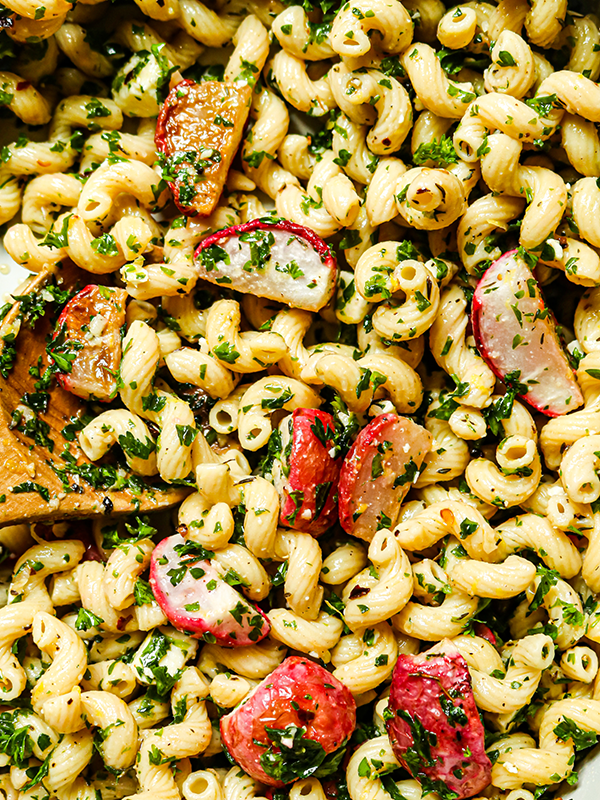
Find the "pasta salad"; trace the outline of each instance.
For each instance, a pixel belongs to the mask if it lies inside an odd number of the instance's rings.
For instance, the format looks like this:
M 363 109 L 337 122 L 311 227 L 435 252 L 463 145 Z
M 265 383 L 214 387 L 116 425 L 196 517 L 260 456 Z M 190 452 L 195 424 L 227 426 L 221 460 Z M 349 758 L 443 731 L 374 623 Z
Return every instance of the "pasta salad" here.
M 0 398 L 4 415 L 0 545 L 0 797 L 6 800 L 484 800 L 539 800 L 578 780 L 577 765 L 600 735 L 600 89 L 600 21 L 576 0 L 506 0 L 446 5 L 440 0 L 90 0 L 7 0 L 0 15 L 0 103 L 6 142 L 0 149 L 0 215 L 6 252 L 32 274 L 0 310 Z M 79 497 L 98 497 L 92 518 L 78 513 Z

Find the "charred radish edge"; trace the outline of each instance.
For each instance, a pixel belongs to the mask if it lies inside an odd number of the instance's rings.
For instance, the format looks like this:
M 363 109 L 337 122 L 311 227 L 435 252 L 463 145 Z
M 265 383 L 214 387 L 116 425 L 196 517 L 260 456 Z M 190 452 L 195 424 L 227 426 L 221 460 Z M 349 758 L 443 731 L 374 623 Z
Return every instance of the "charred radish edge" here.
M 326 670 L 306 657 L 290 656 L 259 684 L 256 688 L 237 708 L 221 718 L 220 725 L 224 749 L 231 761 L 240 765 L 248 775 L 272 787 L 281 787 L 303 777 L 325 777 L 336 773 L 344 757 L 345 749 L 356 724 L 356 703 L 347 687 Z
M 270 632 L 270 623 L 264 613 L 226 581 L 220 569 L 210 560 L 214 553 L 176 534 L 162 540 L 151 554 L 150 583 L 155 598 L 168 619 L 177 629 L 197 638 L 202 638 L 206 641 L 232 647 L 250 646 L 263 639 Z M 198 574 L 194 577 L 193 570 L 198 570 Z M 177 552 L 178 547 L 183 554 Z
M 113 397 L 94 397 L 90 394 L 82 394 L 76 390 L 73 379 L 73 365 L 77 358 L 79 353 L 85 354 L 86 343 L 81 342 L 77 331 L 70 326 L 71 317 L 75 314 L 75 310 L 82 299 L 87 303 L 91 303 L 94 292 L 101 289 L 109 290 L 112 294 L 115 290 L 111 287 L 106 287 L 95 284 L 88 284 L 73 296 L 64 306 L 56 322 L 51 341 L 55 343 L 58 338 L 64 335 L 64 343 L 72 342 L 75 357 L 71 364 L 71 369 L 67 371 L 61 369 L 53 358 L 51 359 L 53 363 L 57 381 L 61 388 L 84 399 L 93 399 L 103 402 L 109 402 Z M 89 320 L 94 314 L 90 313 Z M 106 367 L 103 367 L 104 371 L 108 371 Z M 74 336 L 69 336 L 70 331 Z M 118 368 L 118 361 L 115 366 Z
M 278 488 L 281 500 L 280 520 L 282 525 L 296 530 L 308 532 L 315 536 L 321 535 L 335 522 L 336 512 L 335 494 L 337 493 L 341 460 L 332 458 L 329 452 L 335 432 L 333 415 L 314 409 L 297 409 L 284 422 L 292 427 L 290 452 L 287 456 L 285 448 L 280 457 L 282 474 L 281 484 Z M 321 424 L 326 444 L 314 432 L 318 420 Z M 319 488 L 329 483 L 324 499 L 319 497 Z M 308 510 L 311 514 L 310 519 L 304 519 L 303 514 Z M 320 501 L 320 509 L 317 516 L 317 501 Z
M 174 100 L 178 98 L 176 92 L 183 87 L 195 85 L 195 81 L 188 79 L 182 79 L 176 86 L 172 88 L 162 104 L 157 119 L 154 140 L 157 150 L 162 153 L 168 156 L 172 150 L 169 146 L 166 127 L 168 118 L 175 105 Z M 176 206 L 181 213 L 190 216 L 196 216 L 193 209 L 180 205 L 178 181 L 167 181 L 167 184 L 172 194 Z
M 535 293 L 535 298 L 539 300 L 542 311 L 549 311 L 545 319 L 547 332 L 555 341 L 562 364 L 571 373 L 571 395 L 578 399 L 570 408 L 565 405 L 564 410 L 553 410 L 543 406 L 541 402 L 535 398 L 535 386 L 529 387 L 529 391 L 525 393 L 515 392 L 517 396 L 534 408 L 549 417 L 560 416 L 582 405 L 583 400 L 572 370 L 557 333 L 552 312 L 547 308 L 537 281 L 525 263 L 520 264 L 518 260 L 518 250 L 513 250 L 504 254 L 487 269 L 480 279 L 474 293 L 472 304 L 471 318 L 473 333 L 478 350 L 481 356 L 497 378 L 510 388 L 509 384 L 505 383 L 507 373 L 502 371 L 490 353 L 486 341 L 486 337 L 481 328 L 480 318 L 486 304 L 486 296 L 485 291 L 488 287 L 487 282 L 494 273 L 507 262 L 513 259 L 515 263 L 515 269 L 521 267 L 529 272 L 528 286 L 533 286 Z M 526 383 L 527 379 L 522 370 L 516 385 Z M 515 304 L 520 298 L 515 297 L 514 293 L 510 290 L 511 297 L 515 298 Z M 523 326 L 528 325 L 527 320 L 523 320 Z M 529 283 L 533 279 L 534 284 Z
M 168 156 L 172 152 L 169 143 L 169 138 L 167 132 L 167 122 L 171 113 L 176 113 L 174 109 L 177 103 L 183 97 L 179 93 L 182 88 L 198 86 L 202 83 L 189 79 L 183 79 L 172 88 L 162 104 L 157 119 L 154 141 L 158 151 Z M 191 205 L 180 202 L 179 180 L 167 181 L 175 203 L 180 212 L 187 216 L 206 216 L 213 212 L 208 210 L 200 211 Z M 229 167 L 239 147 L 239 139 L 229 158 Z M 212 204 L 213 210 L 223 189 L 223 182 L 220 189 Z M 248 117 L 246 113 L 241 139 L 248 124 Z M 196 150 L 191 145 L 188 150 Z M 187 162 L 192 168 L 194 163 Z M 228 82 L 216 82 L 223 84 Z

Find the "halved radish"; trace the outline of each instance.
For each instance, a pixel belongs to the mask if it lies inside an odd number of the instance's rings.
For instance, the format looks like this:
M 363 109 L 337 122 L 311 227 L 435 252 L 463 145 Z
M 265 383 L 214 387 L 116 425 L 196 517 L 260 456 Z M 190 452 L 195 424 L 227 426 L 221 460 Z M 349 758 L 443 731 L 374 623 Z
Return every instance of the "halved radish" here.
M 57 380 L 63 388 L 82 398 L 109 401 L 115 397 L 117 390 L 117 379 L 121 356 L 121 345 L 122 327 L 125 322 L 125 312 L 127 293 L 123 289 L 91 284 L 85 287 L 67 303 L 57 321 L 52 341 L 48 346 L 48 353 L 58 371 Z
M 354 730 L 356 721 L 356 703 L 348 688 L 324 668 L 305 657 L 292 656 L 286 659 L 231 713 L 221 718 L 220 724 L 222 739 L 229 754 L 247 774 L 267 785 L 280 787 L 295 780 L 311 776 L 320 777 L 336 774 L 344 753 L 343 749 Z
M 155 142 L 161 157 L 162 177 L 168 182 L 177 206 L 184 214 L 209 216 L 219 201 L 231 163 L 240 143 L 248 115 L 252 93 L 251 87 L 245 84 L 226 81 L 205 81 L 198 83 L 184 79 L 170 91 L 157 118 Z
M 162 540 L 151 554 L 150 583 L 154 596 L 170 622 L 178 629 L 198 638 L 228 646 L 239 647 L 254 644 L 266 636 L 270 629 L 268 618 L 225 580 L 218 565 L 210 559 L 211 554 L 195 543 L 184 539 L 181 535 L 176 534 Z
M 318 536 L 327 530 L 335 522 L 337 505 L 336 500 L 341 461 L 330 454 L 334 446 L 333 436 L 335 431 L 332 414 L 312 409 L 298 409 L 282 421 L 278 432 L 279 448 L 269 447 L 274 457 L 271 470 L 281 501 L 280 521 L 283 526 Z
M 543 414 L 553 417 L 565 414 L 583 405 L 583 398 L 559 339 L 551 313 L 545 306 L 538 283 L 516 249 L 505 254 L 491 265 L 481 278 L 474 295 L 472 307 L 472 322 L 475 339 L 481 355 L 496 375 L 508 386 L 514 388 L 518 395 Z
M 196 250 L 195 261 L 201 278 L 237 291 L 271 299 L 305 310 L 318 311 L 327 304 L 333 295 L 337 278 L 337 263 L 326 243 L 310 229 L 286 220 L 275 221 L 269 218 L 255 220 L 216 232 L 202 241 Z
M 418 474 L 424 458 L 431 446 L 431 436 L 429 432 L 409 419 L 393 413 L 385 413 L 378 416 L 362 429 L 342 465 L 339 484 L 339 513 L 340 523 L 346 532 L 370 542 L 378 529 L 395 526 L 402 501 Z
M 485 752 L 484 729 L 475 703 L 467 664 L 455 645 L 447 638 L 429 650 L 417 655 L 400 655 L 393 672 L 388 708 L 385 714 L 387 730 L 394 754 L 398 760 L 428 791 L 437 792 L 441 797 L 466 798 L 473 796 L 490 784 L 491 763 Z

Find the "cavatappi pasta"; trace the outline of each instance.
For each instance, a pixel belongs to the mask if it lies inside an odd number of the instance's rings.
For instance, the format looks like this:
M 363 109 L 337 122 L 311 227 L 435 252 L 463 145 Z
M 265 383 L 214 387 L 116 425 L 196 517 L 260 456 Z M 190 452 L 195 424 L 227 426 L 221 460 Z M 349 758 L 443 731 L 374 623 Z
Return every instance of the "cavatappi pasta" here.
M 157 481 L 189 487 L 189 495 L 171 514 L 98 518 L 93 522 L 54 521 L 1 527 L 0 608 L 0 798 L 7 800 L 259 800 L 288 797 L 292 800 L 454 800 L 476 794 L 480 800 L 533 800 L 577 777 L 577 760 L 600 736 L 600 104 L 600 22 L 583 4 L 564 0 L 473 2 L 452 6 L 439 0 L 267 0 L 138 0 L 126 2 L 7 0 L 0 25 L 0 101 L 5 127 L 0 155 L 0 217 L 7 254 L 35 275 L 49 269 L 50 281 L 33 296 L 40 317 L 48 306 L 55 319 L 72 295 L 62 289 L 61 266 L 68 258 L 108 297 L 117 286 L 125 297 L 113 389 L 105 404 L 88 395 L 88 414 L 71 421 L 68 435 L 94 464 L 75 479 L 108 488 L 129 474 L 142 486 Z M 359 718 L 345 757 L 325 772 L 307 758 L 293 725 L 273 752 L 291 751 L 295 765 L 275 789 L 228 761 L 219 720 L 245 702 L 292 655 L 320 664 L 352 694 Z M 551 420 L 521 398 L 520 372 L 500 381 L 474 336 L 470 313 L 478 280 L 493 262 L 515 247 L 542 287 L 566 346 L 583 402 Z M 468 672 L 470 690 L 484 726 L 490 780 L 478 792 L 460 794 L 409 765 L 427 764 L 436 733 L 413 734 L 414 759 L 400 765 L 386 730 L 395 664 L 449 641 Z M 223 157 L 214 148 L 167 158 L 155 133 L 159 111 L 182 80 L 218 83 L 247 97 L 248 123 L 235 130 L 240 146 L 210 214 L 188 215 L 177 181 L 182 160 L 200 158 L 206 171 Z M 293 281 L 305 278 L 305 261 L 277 265 L 292 287 L 278 297 L 209 274 L 225 251 L 208 263 L 194 252 L 215 231 L 258 220 L 299 225 L 323 238 L 339 265 L 328 301 L 317 311 L 299 300 Z M 340 465 L 362 429 L 397 415 L 405 420 L 404 472 L 396 470 L 392 503 L 375 489 L 345 518 L 349 478 Z M 200 604 L 166 600 L 154 570 L 170 561 L 167 538 L 214 574 L 206 589 L 235 592 L 238 634 L 216 635 L 222 619 L 198 628 L 190 615 L 212 609 L 208 592 Z M 42 417 L 48 396 L 44 382 L 15 407 L 11 423 L 30 443 L 53 450 Z M 18 323 L 1 327 L 0 374 L 10 381 Z M 86 341 L 97 345 L 110 321 L 91 313 Z M 384 439 L 370 461 L 370 479 L 378 479 L 390 443 Z M 266 258 L 260 228 L 252 239 L 249 272 Z M 55 348 L 54 371 L 68 373 L 77 354 Z M 174 590 L 187 584 L 187 561 L 167 574 Z M 312 472 L 336 466 L 307 501 Z M 300 421 L 311 421 L 312 443 L 296 444 Z M 232 128 L 223 109 L 213 124 Z

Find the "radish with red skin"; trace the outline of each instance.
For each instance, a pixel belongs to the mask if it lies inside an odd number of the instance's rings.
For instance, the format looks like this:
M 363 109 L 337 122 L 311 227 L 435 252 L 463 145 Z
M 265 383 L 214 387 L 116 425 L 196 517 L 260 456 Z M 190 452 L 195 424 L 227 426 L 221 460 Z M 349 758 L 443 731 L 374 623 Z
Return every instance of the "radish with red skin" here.
M 356 719 L 356 704 L 348 688 L 325 669 L 304 657 L 293 656 L 286 659 L 232 712 L 220 719 L 222 741 L 231 757 L 252 777 L 270 786 L 280 787 L 298 778 L 331 774 L 336 769 L 329 754 L 337 754 L 333 758 L 339 763 L 344 754 L 341 750 L 355 729 Z
M 280 525 L 319 536 L 334 524 L 337 514 L 336 497 L 341 463 L 341 459 L 332 457 L 331 452 L 335 446 L 333 439 L 335 431 L 332 414 L 313 409 L 297 409 L 288 417 L 283 419 L 277 435 L 281 437 L 280 453 L 274 458 L 272 469 L 275 484 L 280 497 Z
M 431 436 L 429 432 L 409 419 L 393 413 L 385 413 L 378 416 L 362 429 L 342 465 L 339 483 L 339 515 L 340 523 L 346 532 L 370 542 L 378 529 L 393 527 L 397 520 L 402 501 L 418 474 L 424 458 L 431 446 Z
M 495 647 L 497 644 L 497 638 L 495 634 L 490 627 L 483 623 L 478 622 L 474 624 L 473 628 L 475 635 L 486 640 Z
M 489 785 L 491 777 L 491 763 L 485 752 L 484 729 L 475 703 L 467 664 L 455 645 L 446 638 L 429 650 L 417 655 L 400 655 L 394 669 L 386 718 L 386 726 L 394 754 L 400 763 L 429 791 L 436 791 L 443 797 L 445 789 L 455 793 L 457 800 L 475 795 Z
M 544 303 L 538 283 L 516 249 L 505 254 L 488 268 L 479 282 L 474 294 L 472 308 L 472 325 L 477 346 L 481 355 L 498 378 L 515 389 L 518 395 L 537 410 L 550 417 L 561 416 L 583 405 L 583 397 L 556 332 L 554 321 Z
M 263 612 L 247 600 L 225 580 L 218 564 L 210 560 L 211 553 L 193 542 L 186 540 L 178 533 L 162 540 L 152 552 L 150 570 L 150 583 L 154 597 L 173 626 L 189 635 L 226 646 L 241 647 L 257 643 L 269 633 L 270 624 Z
M 125 312 L 127 293 L 122 289 L 91 284 L 83 289 L 66 304 L 57 321 L 49 351 L 52 359 L 58 368 L 57 379 L 62 388 L 84 399 L 94 399 L 105 402 L 115 398 L 117 391 L 117 379 L 121 356 L 122 327 L 125 322 Z
M 195 262 L 201 278 L 240 292 L 268 298 L 300 309 L 317 312 L 327 304 L 333 295 L 337 279 L 337 263 L 326 243 L 310 229 L 289 221 L 265 218 L 254 220 L 216 232 L 203 240 L 195 252 Z
M 181 80 L 169 93 L 157 118 L 155 142 L 161 157 L 163 177 L 167 180 L 177 206 L 184 214 L 207 216 L 213 212 L 221 196 L 231 163 L 240 143 L 249 111 L 252 89 L 246 83 L 225 81 L 203 81 L 199 83 L 189 80 Z

